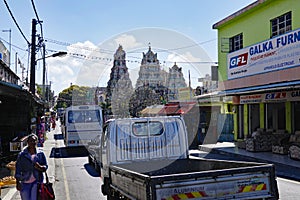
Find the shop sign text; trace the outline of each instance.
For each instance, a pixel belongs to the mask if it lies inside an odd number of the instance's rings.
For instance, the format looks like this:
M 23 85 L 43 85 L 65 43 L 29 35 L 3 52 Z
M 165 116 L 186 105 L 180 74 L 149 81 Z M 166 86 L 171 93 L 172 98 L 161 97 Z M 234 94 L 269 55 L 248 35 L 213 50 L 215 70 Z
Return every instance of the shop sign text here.
M 298 29 L 293 31 L 259 43 L 239 50 L 228 54 L 227 57 L 228 74 L 228 79 L 241 78 L 241 77 L 270 72 L 276 70 L 280 70 L 285 69 L 291 67 L 295 67 L 300 65 L 300 29 Z

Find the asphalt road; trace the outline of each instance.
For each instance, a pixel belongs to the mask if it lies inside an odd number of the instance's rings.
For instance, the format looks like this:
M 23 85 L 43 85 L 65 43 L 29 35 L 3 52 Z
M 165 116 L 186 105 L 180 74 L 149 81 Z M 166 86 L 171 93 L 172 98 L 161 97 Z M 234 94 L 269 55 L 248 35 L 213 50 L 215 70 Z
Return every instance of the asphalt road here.
M 49 160 L 53 159 L 55 163 L 51 167 L 54 171 L 54 176 L 51 177 L 50 181 L 54 183 L 54 187 L 57 200 L 75 200 L 80 199 L 91 200 L 106 199 L 106 197 L 102 195 L 100 187 L 102 183 L 98 173 L 97 173 L 93 167 L 88 164 L 87 151 L 83 148 L 65 148 L 60 134 L 57 131 L 53 138 L 56 139 L 51 142 L 51 152 Z M 300 195 L 300 182 L 295 181 L 282 178 L 278 175 L 277 181 L 279 190 L 280 199 L 289 200 L 298 200 Z M 243 159 L 232 156 L 214 153 L 197 152 L 199 153 L 193 155 L 207 158 L 208 159 L 234 160 L 247 161 L 251 161 L 244 158 Z M 1 195 L 2 200 L 21 200 L 15 188 L 11 188 Z M 284 169 L 276 166 L 276 173 L 296 173 L 288 168 Z M 14 193 L 13 197 L 9 198 L 9 194 L 11 194 Z
M 106 199 L 106 197 L 102 195 L 100 187 L 102 182 L 98 174 L 93 167 L 88 164 L 87 153 L 84 149 L 75 148 L 71 149 L 62 148 L 58 148 L 61 154 L 57 154 L 55 159 L 56 171 L 56 181 L 55 188 L 58 200 L 62 199 L 66 200 L 81 199 L 91 200 L 100 199 Z M 298 200 L 300 193 L 300 182 L 278 177 L 277 180 L 279 192 L 280 199 L 287 200 Z M 233 156 L 224 155 L 213 153 L 205 154 L 200 155 L 208 159 L 234 160 L 247 161 L 251 160 L 246 160 L 238 159 Z M 288 169 L 284 170 L 288 172 Z
M 55 163 L 55 170 L 56 183 L 55 187 L 56 193 L 56 198 L 66 200 L 83 199 L 87 200 L 102 199 L 107 199 L 102 194 L 100 190 L 101 182 L 99 175 L 96 171 L 92 166 L 88 164 L 87 152 L 85 148 L 76 147 L 68 148 L 64 147 L 62 140 L 57 143 L 57 146 L 54 151 Z

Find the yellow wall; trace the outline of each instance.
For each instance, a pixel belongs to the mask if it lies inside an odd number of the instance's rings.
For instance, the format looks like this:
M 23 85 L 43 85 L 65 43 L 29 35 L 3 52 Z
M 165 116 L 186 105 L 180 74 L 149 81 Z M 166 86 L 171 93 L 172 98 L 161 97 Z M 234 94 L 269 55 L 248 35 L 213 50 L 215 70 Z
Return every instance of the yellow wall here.
M 248 105 L 246 104 L 244 104 L 244 135 L 247 136 L 248 134 L 249 127 L 248 126 Z
M 236 105 L 235 107 L 235 112 L 233 113 L 234 127 L 234 141 L 235 141 L 239 140 L 237 139 L 238 137 L 239 132 L 238 129 L 238 116 L 237 112 L 238 114 L 237 107 Z

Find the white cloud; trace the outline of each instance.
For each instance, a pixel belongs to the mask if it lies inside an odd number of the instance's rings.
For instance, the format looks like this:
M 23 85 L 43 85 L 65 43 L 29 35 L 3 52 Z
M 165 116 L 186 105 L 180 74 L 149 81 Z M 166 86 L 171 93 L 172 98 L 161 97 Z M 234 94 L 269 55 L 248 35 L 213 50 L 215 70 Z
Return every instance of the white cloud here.
M 192 48 L 178 48 L 190 45 L 195 43 L 188 38 L 174 31 L 154 28 L 142 28 L 117 35 L 109 39 L 98 46 L 89 41 L 75 43 L 67 47 L 68 55 L 64 58 L 51 58 L 47 59 L 48 76 L 48 80 L 53 82 L 53 88 L 56 94 L 69 87 L 71 83 L 83 86 L 106 86 L 110 76 L 111 69 L 113 66 L 113 56 L 120 43 L 127 54 L 126 59 L 139 62 L 138 57 L 142 58 L 142 52 L 146 53 L 148 48 L 148 42 L 150 41 L 153 52 L 158 54 L 159 60 L 163 63 L 162 67 L 167 71 L 176 61 L 178 66 L 182 68 L 186 81 L 188 78 L 188 73 L 192 73 L 192 83 L 197 84 L 197 78 L 201 77 L 210 71 L 210 66 L 195 62 L 209 61 L 208 57 L 201 47 L 197 46 L 192 46 Z M 136 63 L 128 62 L 127 65 L 133 85 L 133 87 L 138 76 L 140 64 Z M 167 51 L 158 51 L 160 49 Z
M 67 47 L 68 52 L 75 53 L 79 53 L 84 55 L 88 55 L 92 53 L 94 51 L 92 50 L 97 51 L 98 47 L 96 45 L 89 41 L 86 41 L 82 43 L 80 42 L 78 42 Z
M 169 54 L 167 57 L 167 61 L 172 62 L 199 62 L 201 61 L 201 59 L 193 56 L 191 52 L 186 52 L 183 54 Z
M 123 49 L 132 49 L 142 46 L 142 43 L 137 42 L 136 38 L 133 35 L 123 34 L 114 39 L 114 42 L 118 45 L 122 45 Z

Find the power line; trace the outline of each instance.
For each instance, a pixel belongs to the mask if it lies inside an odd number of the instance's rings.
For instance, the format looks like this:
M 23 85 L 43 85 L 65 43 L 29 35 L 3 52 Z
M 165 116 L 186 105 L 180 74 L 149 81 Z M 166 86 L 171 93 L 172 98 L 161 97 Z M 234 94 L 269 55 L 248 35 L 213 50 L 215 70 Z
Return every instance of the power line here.
M 42 22 L 39 18 L 35 5 L 33 0 L 31 0 L 32 5 L 36 16 L 37 20 L 40 25 L 41 29 L 41 36 L 43 39 L 43 31 L 42 26 Z
M 12 13 L 10 9 L 8 4 L 7 4 L 6 0 L 3 0 L 12 18 L 18 29 L 23 37 L 29 46 L 30 44 L 30 43 L 25 36 L 17 22 Z
M 15 45 L 11 44 L 12 47 L 14 47 L 22 51 L 26 51 L 26 52 L 29 50 L 25 49 L 24 49 Z M 5 42 L 6 44 L 10 44 L 9 42 L 4 39 L 0 37 L 0 40 Z
M 159 50 L 155 52 L 173 51 L 176 51 L 177 50 L 189 48 L 205 44 L 206 43 L 207 43 L 217 40 L 215 39 L 210 39 L 212 40 L 203 41 L 205 42 L 196 43 L 192 45 L 181 47 L 171 49 L 163 50 Z
M 45 41 L 48 42 L 64 46 L 69 46 L 73 48 L 84 49 L 84 50 L 95 51 L 97 52 L 110 54 L 115 52 L 116 51 L 105 49 L 101 49 L 85 47 L 76 47 L 78 46 L 67 42 L 64 42 L 48 38 L 46 38 Z M 214 39 L 212 39 L 191 45 L 181 47 L 170 49 L 166 49 L 156 50 L 156 52 L 162 52 L 175 51 L 177 50 L 189 48 L 205 44 L 216 40 L 216 38 Z M 141 48 L 139 49 L 125 52 L 127 53 L 125 54 L 138 53 L 142 53 L 144 52 L 140 50 L 146 48 Z M 138 57 L 135 57 L 131 56 L 131 57 L 136 58 Z
M 191 45 L 180 47 L 169 49 L 162 49 L 156 50 L 157 53 L 162 52 L 166 52 L 179 50 L 183 49 L 190 48 L 201 45 L 217 40 L 215 37 L 214 39 L 212 39 L 198 43 L 193 44 Z M 129 51 L 126 53 L 141 53 L 139 52 L 140 50 L 141 49 L 146 49 L 144 48 L 140 48 L 140 49 Z
M 115 60 L 116 59 L 111 58 L 95 56 L 84 55 L 84 54 L 68 52 L 67 56 L 68 55 L 72 57 L 81 59 L 85 60 L 89 60 L 93 61 L 94 60 L 103 61 L 107 61 L 111 62 Z M 181 61 L 175 63 L 187 64 L 218 64 L 218 62 L 208 61 L 182 61 L 180 62 Z M 141 64 L 141 58 L 136 58 L 140 60 L 134 60 L 126 59 L 124 60 L 128 63 L 136 63 Z M 162 61 L 158 64 L 174 63 L 173 61 Z M 57 52 L 59 51 L 47 49 L 47 51 L 53 52 Z
M 73 48 L 82 50 L 83 49 L 85 50 L 97 52 L 109 54 L 111 55 L 115 53 L 116 52 L 111 50 L 107 50 L 85 47 L 80 47 L 76 45 L 66 42 L 64 42 L 47 38 L 45 41 L 52 43 L 53 43 L 64 46 L 69 46 Z M 110 58 L 107 58 L 95 56 L 88 56 L 83 54 L 75 53 L 70 53 L 68 54 L 73 56 L 72 57 L 89 60 L 104 60 L 111 61 L 114 59 Z M 155 52 L 165 52 L 177 50 L 187 48 L 189 48 L 203 44 L 216 40 L 217 39 L 213 39 L 199 43 L 187 46 L 164 50 L 158 50 Z M 218 64 L 218 62 L 208 61 L 198 61 L 194 62 L 190 61 L 183 62 L 185 61 L 176 61 L 176 63 L 180 63 L 183 64 L 188 63 L 193 64 Z M 141 61 L 132 60 L 128 60 L 126 59 L 127 62 L 136 63 L 141 63 Z M 132 56 L 126 56 L 128 57 L 140 60 L 142 59 L 140 57 Z M 161 61 L 160 64 L 169 63 L 175 63 L 172 61 Z M 130 51 L 125 53 L 131 53 L 138 53 L 138 52 Z M 51 50 L 50 51 L 56 52 L 58 51 Z
M 80 49 L 97 52 L 103 53 L 110 54 L 114 53 L 114 51 L 106 49 L 91 48 L 89 47 L 79 47 L 78 45 L 69 43 L 68 42 L 64 42 L 48 38 L 45 38 L 45 41 L 51 43 L 52 43 L 63 46 L 70 46 L 71 48 L 75 48 Z

